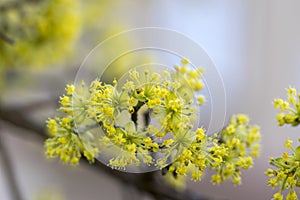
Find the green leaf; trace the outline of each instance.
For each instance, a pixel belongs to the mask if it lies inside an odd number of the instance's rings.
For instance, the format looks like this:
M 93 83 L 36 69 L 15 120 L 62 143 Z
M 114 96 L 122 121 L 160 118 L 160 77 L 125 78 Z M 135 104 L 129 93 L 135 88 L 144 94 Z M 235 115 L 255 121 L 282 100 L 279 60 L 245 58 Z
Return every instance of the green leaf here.
M 126 107 L 128 103 L 129 100 L 129 96 L 127 92 L 122 92 L 119 96 L 119 107 Z
M 296 161 L 300 161 L 300 146 L 298 146 L 294 151 L 294 158 Z
M 133 134 L 131 133 L 134 133 L 136 129 L 135 130 L 135 126 L 134 122 L 131 121 L 127 123 L 125 127 L 126 132 L 131 135 Z
M 271 164 L 279 168 L 283 166 L 281 164 L 283 159 L 281 158 L 277 158 L 271 162 Z

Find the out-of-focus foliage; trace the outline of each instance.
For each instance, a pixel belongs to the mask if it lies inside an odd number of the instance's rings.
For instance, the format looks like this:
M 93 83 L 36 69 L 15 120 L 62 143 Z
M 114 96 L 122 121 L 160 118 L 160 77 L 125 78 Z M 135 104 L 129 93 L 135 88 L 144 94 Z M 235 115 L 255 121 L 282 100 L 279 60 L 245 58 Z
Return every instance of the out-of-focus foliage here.
M 32 70 L 43 69 L 50 67 L 64 66 L 65 70 L 72 70 L 70 66 L 78 67 L 88 53 L 99 43 L 113 35 L 122 31 L 122 24 L 116 23 L 111 23 L 107 24 L 107 20 L 110 20 L 111 13 L 118 1 L 78 0 L 24 0 L 20 1 L 16 0 L 0 0 L 0 95 L 5 89 L 5 85 L 9 84 L 11 88 L 18 87 L 25 87 L 35 81 L 35 77 L 31 77 Z M 133 59 L 120 59 L 110 65 L 114 67 L 111 67 L 104 76 L 111 75 L 116 77 L 120 76 L 131 67 L 134 63 L 126 61 Z M 118 40 L 114 41 L 110 48 L 105 49 L 95 62 L 99 66 L 103 66 L 103 59 L 111 54 L 115 47 L 126 48 L 132 41 L 128 40 Z M 115 67 L 121 64 L 125 67 Z M 43 76 L 43 70 L 39 70 Z M 98 69 L 96 68 L 96 74 Z
M 15 6 L 9 7 L 10 1 L 1 1 L 0 4 L 3 8 L 8 7 L 0 13 L 0 30 L 2 34 L 11 39 L 11 42 L 5 41 L 5 39 L 0 39 L 0 67 L 39 67 L 47 65 L 47 66 L 58 63 L 70 53 L 73 49 L 73 45 L 79 35 L 81 20 L 80 16 L 79 1 L 75 0 L 28 1 L 17 1 Z

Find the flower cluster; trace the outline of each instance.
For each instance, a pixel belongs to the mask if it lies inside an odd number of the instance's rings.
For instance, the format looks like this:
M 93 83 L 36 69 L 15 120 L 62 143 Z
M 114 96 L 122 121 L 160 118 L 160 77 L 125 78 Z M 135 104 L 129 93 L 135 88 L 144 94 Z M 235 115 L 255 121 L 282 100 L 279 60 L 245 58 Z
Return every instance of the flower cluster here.
M 274 159 L 275 158 L 270 158 L 270 164 L 278 168 L 279 169 L 273 169 L 269 168 L 265 173 L 270 178 L 267 184 L 274 188 L 275 187 L 280 186 L 280 190 L 279 192 L 274 194 L 274 199 L 279 200 L 283 199 L 283 195 L 281 193 L 283 190 L 288 189 L 290 190 L 289 194 L 286 197 L 287 200 L 293 200 L 298 199 L 295 191 L 294 188 L 300 186 L 299 182 L 300 174 L 300 146 L 295 149 L 291 146 L 292 141 L 291 140 L 287 140 L 284 146 L 293 151 L 293 155 L 290 155 L 286 152 L 284 152 L 282 156 L 278 158 Z
M 67 85 L 66 91 L 68 93 L 59 99 L 61 104 L 60 110 L 68 115 L 72 120 L 73 127 L 61 127 L 66 132 L 77 135 L 83 145 L 93 139 L 94 149 L 98 149 L 103 154 L 108 154 L 112 156 L 108 164 L 114 168 L 126 169 L 126 166 L 135 165 L 139 166 L 142 163 L 149 165 L 154 165 L 161 168 L 165 167 L 166 163 L 170 162 L 187 148 L 192 141 L 193 137 L 193 123 L 196 119 L 197 99 L 193 99 L 192 95 L 203 87 L 202 82 L 198 81 L 202 74 L 200 70 L 187 69 L 188 62 L 184 61 L 180 67 L 176 67 L 177 70 L 170 72 L 166 70 L 161 73 L 151 72 L 147 69 L 142 74 L 135 70 L 129 71 L 128 80 L 124 84 L 119 86 L 115 79 L 112 84 L 106 84 L 98 80 L 93 81 L 87 89 L 84 85 L 76 90 L 74 85 Z M 154 160 L 154 153 L 161 152 L 164 156 Z M 46 142 L 47 151 L 56 146 L 50 145 Z M 144 122 L 140 122 L 139 118 L 144 118 Z M 59 131 L 54 134 L 60 135 Z M 48 130 L 53 133 L 56 131 Z M 177 151 L 176 155 L 173 154 Z
M 290 87 L 286 90 L 287 96 L 287 100 L 279 99 L 275 99 L 274 102 L 274 108 L 279 109 L 280 109 L 281 113 L 276 116 L 276 120 L 278 121 L 279 126 L 281 126 L 285 124 L 289 124 L 293 126 L 296 126 L 300 124 L 300 92 L 298 95 L 295 88 Z
M 216 174 L 212 175 L 211 180 L 213 184 L 218 184 L 230 178 L 233 184 L 240 184 L 241 180 L 241 169 L 249 169 L 253 164 L 253 158 L 256 158 L 259 154 L 260 147 L 259 143 L 260 139 L 260 135 L 258 126 L 253 126 L 249 125 L 248 116 L 241 114 L 231 117 L 229 125 L 219 133 L 217 133 L 211 136 L 207 136 L 204 129 L 200 128 L 196 130 L 196 140 L 192 142 L 189 148 L 185 150 L 177 160 L 166 168 L 168 173 L 172 173 L 175 177 L 179 175 L 185 175 L 190 172 L 193 180 L 200 180 L 206 167 L 215 170 Z
M 270 164 L 278 169 L 273 169 L 269 168 L 265 173 L 269 177 L 268 185 L 274 188 L 278 186 L 280 187 L 279 192 L 274 194 L 273 199 L 278 200 L 282 200 L 283 196 L 282 191 L 289 188 L 289 192 L 285 198 L 288 200 L 294 200 L 298 199 L 297 195 L 295 191 L 295 187 L 300 187 L 300 146 L 295 148 L 292 146 L 293 140 L 286 140 L 284 146 L 292 152 L 292 154 L 287 153 L 289 152 L 284 152 L 281 157 L 277 158 L 270 158 Z M 281 113 L 276 116 L 279 126 L 281 126 L 285 124 L 289 124 L 293 126 L 299 125 L 300 121 L 300 94 L 297 94 L 296 88 L 289 87 L 287 90 L 287 100 L 279 99 L 274 99 L 274 107 L 280 109 Z
M 218 133 L 208 136 L 204 128 L 198 128 L 197 117 L 198 108 L 205 102 L 205 98 L 197 93 L 205 86 L 201 80 L 203 69 L 192 69 L 185 58 L 179 66 L 175 66 L 174 70 L 168 68 L 159 72 L 152 71 L 151 68 L 135 69 L 129 71 L 124 80 L 113 80 L 112 84 L 104 83 L 97 79 L 92 82 L 87 87 L 83 82 L 81 86 L 67 85 L 66 94 L 60 98 L 61 107 L 59 109 L 66 116 L 47 120 L 50 137 L 45 143 L 46 153 L 49 157 L 59 156 L 63 162 L 76 164 L 83 154 L 91 163 L 98 155 L 100 160 L 105 161 L 111 168 L 125 170 L 135 167 L 152 167 L 156 169 L 161 169 L 165 177 L 180 179 L 190 173 L 193 180 L 200 180 L 205 169 L 209 168 L 217 171 L 212 177 L 212 181 L 215 185 L 230 178 L 234 184 L 239 184 L 241 180 L 241 169 L 249 169 L 253 164 L 253 159 L 259 155 L 259 145 L 260 135 L 258 126 L 250 126 L 248 116 L 242 114 L 234 116 L 230 119 L 228 126 Z
M 74 119 L 67 117 L 51 119 L 47 120 L 47 125 L 51 138 L 47 139 L 45 143 L 46 151 L 46 157 L 52 158 L 59 157 L 63 163 L 69 163 L 75 165 L 77 165 L 80 159 L 82 154 L 83 154 L 89 162 L 94 162 L 94 157 L 98 154 L 98 150 L 94 144 L 93 146 L 93 141 L 89 142 L 83 142 L 81 138 L 78 136 L 78 132 L 76 132 L 76 128 L 74 126 Z

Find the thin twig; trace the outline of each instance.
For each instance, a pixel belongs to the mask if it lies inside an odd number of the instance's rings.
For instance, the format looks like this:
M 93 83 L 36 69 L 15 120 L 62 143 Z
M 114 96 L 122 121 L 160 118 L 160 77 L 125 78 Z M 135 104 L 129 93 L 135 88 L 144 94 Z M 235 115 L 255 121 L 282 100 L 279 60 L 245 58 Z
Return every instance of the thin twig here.
M 139 101 L 136 106 L 132 107 L 134 108 L 134 111 L 131 115 L 131 119 L 134 123 L 136 127 L 137 130 L 138 124 L 138 112 L 140 109 L 145 103 L 141 101 Z
M 12 196 L 14 200 L 22 200 L 22 196 L 19 188 L 17 183 L 17 179 L 14 172 L 13 165 L 10 159 L 9 154 L 4 144 L 3 143 L 3 136 L 2 138 L 0 133 L 0 154 L 2 158 L 2 165 L 5 172 L 6 178 L 7 176 L 7 181 L 10 187 L 9 188 Z

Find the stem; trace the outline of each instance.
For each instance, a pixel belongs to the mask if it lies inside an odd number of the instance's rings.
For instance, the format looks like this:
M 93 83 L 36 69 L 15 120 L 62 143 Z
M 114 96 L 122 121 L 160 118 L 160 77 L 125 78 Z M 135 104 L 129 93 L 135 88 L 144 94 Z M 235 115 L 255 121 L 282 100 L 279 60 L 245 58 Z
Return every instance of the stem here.
M 76 134 L 85 132 L 85 131 L 96 128 L 102 128 L 102 129 L 104 132 L 105 134 L 106 132 L 106 131 L 104 127 L 103 127 L 103 123 L 101 122 L 97 123 L 99 122 L 96 122 L 94 123 L 82 126 L 78 126 L 76 131 L 76 128 L 75 131 Z M 114 125 L 114 128 L 119 128 L 125 130 L 125 128 L 121 126 Z
M 5 147 L 5 146 L 3 143 L 3 136 L 1 139 L 1 133 L 0 136 L 0 154 L 2 158 L 3 168 L 5 172 L 5 174 L 7 178 L 8 183 L 10 187 L 9 188 L 12 196 L 14 200 L 22 200 L 21 193 L 17 183 L 17 179 L 15 176 L 13 168 L 13 165 L 9 157 L 9 154 Z
M 88 130 L 96 128 L 101 126 L 101 124 L 97 123 L 92 123 L 94 124 L 90 124 L 83 126 L 81 126 L 77 127 L 78 132 L 81 133 L 82 133 Z
M 285 185 L 288 178 L 288 175 L 286 175 L 285 179 L 283 180 L 280 190 L 281 193 L 285 188 Z
M 144 102 L 139 101 L 136 106 L 132 107 L 134 108 L 134 111 L 131 115 L 131 119 L 134 123 L 136 127 L 137 130 L 138 124 L 138 112 L 141 107 L 146 103 Z
M 145 128 L 145 129 L 150 125 L 151 121 L 151 117 L 152 109 L 149 109 L 148 111 L 144 113 Z

